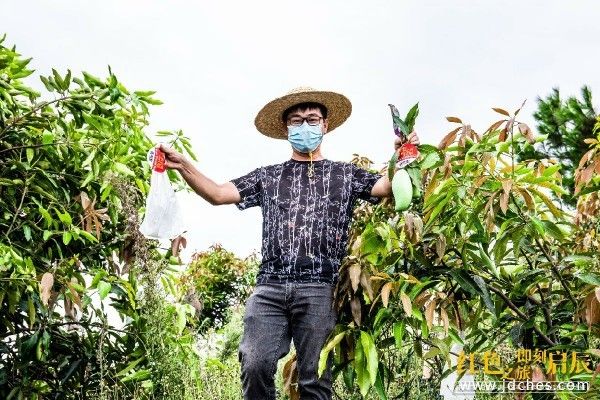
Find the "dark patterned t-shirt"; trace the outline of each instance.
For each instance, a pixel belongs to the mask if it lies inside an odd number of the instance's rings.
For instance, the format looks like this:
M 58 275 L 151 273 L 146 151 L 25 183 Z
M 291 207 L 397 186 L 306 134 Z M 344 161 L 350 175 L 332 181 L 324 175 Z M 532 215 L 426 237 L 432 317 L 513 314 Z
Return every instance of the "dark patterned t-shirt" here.
M 362 199 L 374 204 L 381 200 L 370 195 L 372 188 L 381 175 L 369 172 L 351 163 L 326 160 L 313 161 L 314 176 L 309 179 L 308 174 L 309 162 L 291 159 L 280 164 L 257 168 L 248 174 L 231 181 L 239 191 L 242 200 L 236 206 L 241 210 L 255 206 L 261 206 L 263 218 L 262 233 L 262 261 L 257 278 L 257 284 L 271 282 L 324 282 L 334 284 L 337 280 L 340 263 L 347 251 L 348 232 L 354 206 L 357 199 Z

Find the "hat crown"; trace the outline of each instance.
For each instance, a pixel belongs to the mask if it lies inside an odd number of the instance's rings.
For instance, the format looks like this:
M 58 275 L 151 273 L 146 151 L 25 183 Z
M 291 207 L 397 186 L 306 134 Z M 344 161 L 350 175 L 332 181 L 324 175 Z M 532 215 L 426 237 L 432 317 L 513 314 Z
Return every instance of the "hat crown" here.
M 311 87 L 306 86 L 302 86 L 300 87 L 294 88 L 289 91 L 286 95 L 296 94 L 300 93 L 313 92 L 317 91 L 317 90 Z

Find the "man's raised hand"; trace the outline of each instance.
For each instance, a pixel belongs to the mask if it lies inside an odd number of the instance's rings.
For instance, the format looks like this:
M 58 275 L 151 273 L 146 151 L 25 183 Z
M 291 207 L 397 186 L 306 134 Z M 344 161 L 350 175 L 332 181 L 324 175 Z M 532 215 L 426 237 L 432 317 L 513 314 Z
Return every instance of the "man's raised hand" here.
M 408 134 L 407 141 L 402 140 L 400 137 L 396 137 L 394 143 L 394 148 L 397 150 L 400 146 L 406 142 L 416 145 L 420 145 L 420 140 L 416 131 L 412 131 L 409 135 Z
M 165 164 L 168 169 L 174 169 L 180 171 L 184 166 L 187 162 L 187 159 L 182 154 L 171 148 L 163 144 L 160 144 L 160 150 L 164 152 L 165 156 Z

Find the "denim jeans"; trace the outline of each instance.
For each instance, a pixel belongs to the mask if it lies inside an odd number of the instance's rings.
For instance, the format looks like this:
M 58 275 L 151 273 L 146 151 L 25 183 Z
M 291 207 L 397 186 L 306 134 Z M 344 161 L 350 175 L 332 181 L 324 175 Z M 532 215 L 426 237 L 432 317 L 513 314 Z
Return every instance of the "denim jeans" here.
M 257 285 L 247 302 L 244 319 L 244 331 L 239 350 L 244 400 L 274 400 L 276 396 L 274 380 L 278 360 L 288 354 L 292 339 L 296 349 L 299 387 L 300 395 L 302 400 L 332 399 L 330 364 L 319 380 L 317 372 L 320 351 L 336 323 L 336 314 L 333 304 L 333 286 L 326 283 L 267 283 Z

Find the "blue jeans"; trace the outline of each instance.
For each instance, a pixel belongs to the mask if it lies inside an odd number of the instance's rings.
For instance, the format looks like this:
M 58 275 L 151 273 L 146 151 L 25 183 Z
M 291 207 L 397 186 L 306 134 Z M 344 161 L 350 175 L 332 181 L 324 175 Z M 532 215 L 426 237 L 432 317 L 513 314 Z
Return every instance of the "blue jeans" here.
M 332 382 L 330 364 L 319 380 L 317 372 L 320 352 L 335 325 L 337 316 L 333 304 L 333 286 L 326 283 L 267 283 L 257 285 L 247 302 L 244 319 L 244 331 L 239 350 L 244 400 L 274 400 L 276 396 L 274 377 L 277 367 L 277 362 L 289 352 L 291 339 L 296 347 L 299 387 L 301 400 L 316 399 L 331 399 L 332 392 L 331 387 Z

